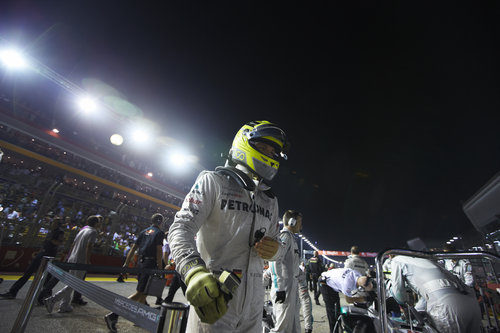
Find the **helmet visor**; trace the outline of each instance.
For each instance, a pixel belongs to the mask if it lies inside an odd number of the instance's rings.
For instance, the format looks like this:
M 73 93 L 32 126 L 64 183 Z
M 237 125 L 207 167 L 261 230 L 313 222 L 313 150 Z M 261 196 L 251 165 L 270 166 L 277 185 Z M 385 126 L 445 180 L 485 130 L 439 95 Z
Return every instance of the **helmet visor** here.
M 274 147 L 276 152 L 278 156 L 286 154 L 288 151 L 289 144 L 286 138 L 286 133 L 278 127 L 272 124 L 264 124 L 254 128 L 253 130 L 247 132 L 246 135 L 250 143 L 253 141 L 261 141 L 269 144 Z

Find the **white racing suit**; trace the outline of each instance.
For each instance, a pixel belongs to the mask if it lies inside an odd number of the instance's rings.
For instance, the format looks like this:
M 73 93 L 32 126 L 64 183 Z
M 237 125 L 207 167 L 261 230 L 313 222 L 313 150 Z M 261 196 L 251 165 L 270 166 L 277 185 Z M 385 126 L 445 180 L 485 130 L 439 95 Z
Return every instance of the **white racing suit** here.
M 297 244 L 292 233 L 284 227 L 280 234 L 280 240 L 284 246 L 285 251 L 281 259 L 270 263 L 271 277 L 271 299 L 273 303 L 273 312 L 275 320 L 275 326 L 270 332 L 293 333 L 300 333 L 299 305 L 300 306 L 298 291 L 298 281 L 299 273 L 300 255 Z M 283 303 L 276 303 L 276 293 L 279 291 L 285 291 L 286 295 L 285 299 Z
M 279 232 L 278 200 L 257 187 L 255 191 L 246 190 L 233 179 L 213 171 L 202 171 L 198 177 L 190 192 L 186 197 L 169 230 L 168 239 L 174 260 L 179 265 L 177 269 L 184 279 L 190 269 L 203 264 L 215 274 L 223 270 L 234 271 L 241 279 L 241 283 L 229 302 L 227 313 L 212 325 L 201 322 L 195 311 L 190 311 L 186 332 L 261 332 L 264 297 L 262 282 L 263 261 L 253 247 L 257 237 L 266 236 L 277 239 Z M 283 247 L 282 245 L 271 261 L 282 256 Z
M 362 275 L 366 275 L 369 270 L 369 266 L 367 262 L 358 255 L 351 255 L 345 260 L 344 264 L 344 268 L 349 268 L 353 269 L 357 271 Z
M 312 330 L 313 328 L 312 302 L 308 290 L 308 286 L 306 277 L 306 273 L 300 267 L 299 271 L 298 284 L 299 297 L 301 309 L 304 320 L 304 326 L 305 330 Z M 269 268 L 264 271 L 263 281 L 264 287 L 270 285 L 272 281 L 271 273 L 271 269 Z
M 298 287 L 299 293 L 299 297 L 302 313 L 304 320 L 304 326 L 305 330 L 312 330 L 313 328 L 312 304 L 311 298 L 308 291 L 308 285 L 306 277 L 306 273 L 299 268 Z
M 469 260 L 463 259 L 456 260 L 450 259 L 444 259 L 444 265 L 446 269 L 456 275 L 463 283 L 472 288 L 474 284 L 474 280 L 472 272 L 472 267 Z
M 473 291 L 452 274 L 430 260 L 403 256 L 397 256 L 392 259 L 391 266 L 391 293 L 398 303 L 402 304 L 407 301 L 407 293 L 405 284 L 426 301 L 425 310 L 438 331 L 444 333 L 448 332 L 453 333 L 465 332 L 470 333 L 481 331 L 481 313 Z

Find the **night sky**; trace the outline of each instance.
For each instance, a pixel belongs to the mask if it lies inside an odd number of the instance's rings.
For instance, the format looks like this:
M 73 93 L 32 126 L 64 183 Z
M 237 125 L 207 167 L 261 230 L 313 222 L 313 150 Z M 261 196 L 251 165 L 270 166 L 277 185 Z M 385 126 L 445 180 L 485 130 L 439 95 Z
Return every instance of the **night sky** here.
M 411 238 L 443 241 L 474 228 L 462 211 L 462 204 L 500 170 L 499 59 L 499 4 L 495 1 L 470 2 L 466 5 L 400 1 L 381 5 L 371 1 L 318 2 L 299 5 L 258 4 L 243 1 L 209 2 L 176 1 L 159 4 L 120 1 L 82 2 L 14 1 L 0 4 L 0 38 L 23 47 L 32 56 L 78 85 L 86 78 L 97 78 L 115 88 L 141 109 L 145 117 L 159 123 L 162 133 L 193 146 L 207 170 L 223 164 L 220 153 L 226 153 L 237 130 L 246 121 L 264 119 L 278 123 L 286 130 L 292 145 L 288 161 L 283 164 L 273 187 L 279 199 L 281 214 L 286 209 L 299 209 L 304 215 L 304 234 L 325 250 L 347 250 L 354 244 L 367 251 L 377 251 L 387 247 L 402 246 Z M 185 179 L 190 185 L 196 176 L 192 175 Z

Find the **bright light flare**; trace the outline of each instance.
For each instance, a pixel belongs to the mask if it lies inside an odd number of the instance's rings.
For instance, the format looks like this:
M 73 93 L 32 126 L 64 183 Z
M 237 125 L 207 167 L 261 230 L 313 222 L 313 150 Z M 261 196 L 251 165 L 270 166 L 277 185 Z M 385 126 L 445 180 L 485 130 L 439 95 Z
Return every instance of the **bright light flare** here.
M 12 69 L 23 69 L 28 67 L 28 63 L 25 57 L 19 51 L 12 49 L 8 49 L 4 50 L 0 50 L 0 59 L 5 66 Z
M 113 145 L 118 146 L 122 145 L 124 140 L 122 136 L 119 134 L 114 134 L 110 136 L 110 141 Z
M 151 178 L 152 176 L 153 178 L 153 173 L 152 172 L 148 172 L 147 175 L 147 176 Z
M 132 134 L 132 140 L 138 143 L 145 143 L 149 141 L 150 141 L 150 135 L 145 131 L 141 129 L 136 129 Z
M 188 156 L 184 154 L 180 153 L 173 153 L 170 157 L 170 161 L 174 166 L 179 167 L 184 166 L 188 161 Z
M 57 128 L 53 128 L 55 129 L 52 129 L 52 132 L 56 134 L 58 134 L 60 132 Z
M 86 96 L 85 97 L 81 97 L 78 101 L 78 105 L 80 109 L 86 113 L 90 113 L 95 111 L 97 109 L 97 105 L 94 99 L 90 97 Z

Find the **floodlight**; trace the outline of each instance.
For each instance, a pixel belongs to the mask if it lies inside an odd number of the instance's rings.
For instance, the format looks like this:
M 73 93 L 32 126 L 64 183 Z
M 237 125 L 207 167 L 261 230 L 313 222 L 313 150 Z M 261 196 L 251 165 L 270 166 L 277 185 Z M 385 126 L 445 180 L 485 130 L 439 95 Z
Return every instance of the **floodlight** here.
M 145 131 L 141 129 L 136 129 L 132 134 L 132 138 L 135 142 L 142 143 L 149 141 L 150 137 L 148 133 Z
M 4 50 L 0 50 L 0 59 L 4 65 L 8 68 L 15 69 L 23 69 L 27 67 L 28 67 L 28 63 L 25 57 L 19 51 L 12 49 L 8 49 Z
M 58 134 L 60 132 L 57 128 L 53 128 L 52 131 L 53 133 Z
M 449 241 L 447 241 L 446 244 L 451 244 L 451 242 Z
M 181 153 L 173 153 L 170 157 L 170 162 L 175 166 L 180 166 L 185 165 L 185 164 L 187 161 L 187 156 Z
M 148 172 L 147 175 L 148 177 L 152 177 L 153 175 L 153 173 L 152 172 Z
M 187 162 L 194 164 L 198 163 L 198 159 L 199 160 L 197 156 L 193 155 L 187 155 L 186 158 Z
M 81 110 L 87 113 L 89 113 L 95 111 L 97 107 L 97 105 L 94 99 L 90 97 L 86 96 L 85 97 L 81 97 L 78 101 L 78 105 Z
M 110 142 L 114 145 L 119 146 L 123 143 L 124 139 L 123 138 L 120 134 L 113 134 L 110 138 Z
M 458 240 L 459 238 L 460 237 L 455 237 L 457 236 L 453 237 L 454 240 Z

